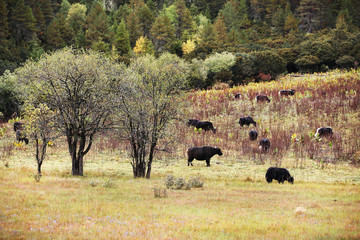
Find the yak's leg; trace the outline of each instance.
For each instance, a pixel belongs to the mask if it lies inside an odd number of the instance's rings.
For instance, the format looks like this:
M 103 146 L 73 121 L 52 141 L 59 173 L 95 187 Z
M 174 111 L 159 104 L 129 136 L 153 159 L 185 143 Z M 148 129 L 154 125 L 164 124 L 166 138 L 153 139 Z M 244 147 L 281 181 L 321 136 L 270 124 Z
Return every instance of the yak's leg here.
M 207 168 L 208 167 L 210 167 L 210 159 L 206 159 Z
M 193 166 L 192 161 L 194 160 L 189 158 L 188 161 L 188 166 L 191 166 L 189 165 Z

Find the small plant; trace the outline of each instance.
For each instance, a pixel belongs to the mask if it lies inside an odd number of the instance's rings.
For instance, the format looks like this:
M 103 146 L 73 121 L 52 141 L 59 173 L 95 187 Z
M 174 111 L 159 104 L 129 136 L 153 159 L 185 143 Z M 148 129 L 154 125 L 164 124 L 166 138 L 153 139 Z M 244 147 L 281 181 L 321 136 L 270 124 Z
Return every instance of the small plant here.
M 168 175 L 165 179 L 165 184 L 168 190 L 169 189 L 184 190 L 188 190 L 192 188 L 193 187 L 198 188 L 203 187 L 204 182 L 202 181 L 201 181 L 200 177 L 195 177 L 191 179 L 187 182 L 185 178 L 179 177 L 180 178 L 175 178 L 171 175 Z
M 183 189 L 186 185 L 186 180 L 184 178 L 180 177 L 180 178 L 175 179 L 174 184 L 174 189 L 178 190 Z
M 167 193 L 167 189 L 165 188 L 160 188 L 154 187 L 154 197 L 157 198 L 167 198 L 168 194 Z
M 115 184 L 112 179 L 108 179 L 104 181 L 103 186 L 103 187 L 108 188 L 112 188 L 116 185 Z
M 95 187 L 98 185 L 98 182 L 93 180 L 89 182 L 90 186 Z
M 168 175 L 165 179 L 165 184 L 168 189 L 172 188 L 172 187 L 174 184 L 174 176 L 170 175 Z
M 189 183 L 191 187 L 198 188 L 202 188 L 204 184 L 204 181 L 201 180 L 199 176 L 197 177 L 195 177 L 189 180 L 188 183 Z

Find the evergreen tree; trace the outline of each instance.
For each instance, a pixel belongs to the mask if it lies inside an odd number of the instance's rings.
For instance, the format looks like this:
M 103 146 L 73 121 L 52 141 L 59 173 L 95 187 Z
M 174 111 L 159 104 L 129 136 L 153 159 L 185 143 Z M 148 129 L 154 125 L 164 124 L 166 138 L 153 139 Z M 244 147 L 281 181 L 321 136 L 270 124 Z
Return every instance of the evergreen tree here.
M 290 4 L 287 4 L 286 8 L 285 9 L 284 29 L 285 34 L 286 33 L 295 32 L 298 30 L 298 21 L 295 17 L 290 8 Z
M 8 56 L 10 56 L 10 52 L 9 50 L 10 44 L 8 40 L 9 35 L 9 31 L 8 12 L 7 7 L 5 1 L 6 0 L 0 0 L 0 23 L 1 21 L 0 28 L 0 59 L 5 60 L 5 59 L 9 59 Z M 1 72 L 5 69 L 0 68 L 0 75 L 3 73 Z M 1 61 L 0 64 L 2 63 L 3 64 Z
M 214 23 L 214 28 L 216 39 L 216 44 L 222 46 L 226 42 L 227 38 L 227 28 L 225 24 L 224 17 L 221 12 L 220 12 L 218 17 L 216 19 Z
M 107 16 L 101 4 L 97 2 L 95 2 L 92 7 L 86 20 L 87 29 L 85 33 L 85 38 L 86 46 L 89 48 L 94 44 L 100 41 L 102 41 L 106 44 L 110 46 L 112 35 L 110 31 L 110 28 Z
M 218 18 L 221 15 L 226 26 L 229 31 L 232 29 L 240 29 L 241 27 L 243 17 L 246 15 L 246 10 L 245 12 L 244 6 L 240 6 L 240 4 L 238 0 L 229 0 L 225 3 L 224 8 L 220 10 Z
M 151 29 L 151 34 L 154 44 L 154 49 L 159 52 L 169 51 L 172 43 L 174 41 L 175 37 L 175 31 L 171 24 L 171 20 L 166 16 L 160 16 L 156 18 L 154 23 Z
M 10 23 L 10 30 L 12 35 L 18 44 L 19 43 L 24 41 L 28 41 L 32 40 L 36 31 L 36 21 L 33 15 L 32 9 L 29 6 L 25 5 L 24 0 L 18 0 L 16 3 L 15 7 L 13 10 Z
M 175 2 L 177 18 L 176 21 L 176 27 L 175 34 L 177 39 L 186 40 L 188 39 L 183 39 L 183 36 L 185 31 L 190 32 L 192 27 L 192 17 L 189 10 L 186 6 L 184 0 L 177 0 L 176 4 Z
M 302 0 L 299 7 L 298 10 L 300 17 L 300 24 L 299 29 L 300 29 L 308 33 L 312 33 L 315 31 L 320 29 L 320 22 L 322 14 L 321 8 L 321 4 L 320 0 Z
M 9 30 L 8 13 L 7 6 L 5 0 L 0 0 L 0 23 L 1 21 L 0 28 L 0 40 L 2 45 L 3 43 L 3 41 L 7 39 L 9 36 Z
M 274 15 L 273 14 L 271 22 L 273 27 L 274 27 L 274 32 L 279 34 L 284 35 L 285 20 L 284 11 L 282 8 L 278 8 Z
M 145 36 L 149 38 L 150 36 L 150 30 L 155 18 L 154 16 L 154 12 L 146 5 L 148 4 L 143 4 L 138 10 L 138 16 L 141 28 L 144 35 Z
M 50 0 L 38 0 L 39 3 L 41 7 L 42 12 L 44 17 L 45 23 L 47 26 L 52 21 L 54 14 L 53 15 L 52 1 Z
M 126 28 L 124 21 L 121 21 L 119 25 L 115 27 L 115 37 L 114 44 L 118 53 L 121 55 L 125 55 L 128 54 L 131 49 L 130 42 L 129 34 Z
M 86 13 L 87 9 L 86 6 L 78 3 L 74 4 L 72 4 L 69 10 L 67 15 L 66 22 L 68 26 L 71 30 L 74 35 L 78 34 L 80 30 L 83 30 L 85 26 L 86 20 Z
M 60 17 L 55 17 L 51 23 L 49 25 L 47 29 L 46 35 L 46 39 L 48 46 L 48 48 L 52 50 L 57 49 L 63 48 L 66 45 L 61 33 L 61 30 L 63 26 L 61 22 Z
M 45 23 L 45 19 L 43 13 L 39 4 L 36 4 L 36 5 L 33 9 L 34 16 L 36 20 L 37 35 L 39 39 L 44 40 L 44 36 L 46 28 Z

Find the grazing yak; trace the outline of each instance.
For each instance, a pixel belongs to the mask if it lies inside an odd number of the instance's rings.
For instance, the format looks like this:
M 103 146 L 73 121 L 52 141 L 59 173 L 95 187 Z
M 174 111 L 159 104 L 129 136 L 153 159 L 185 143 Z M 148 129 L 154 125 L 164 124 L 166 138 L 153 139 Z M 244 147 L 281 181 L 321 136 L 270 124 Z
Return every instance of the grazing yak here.
M 282 183 L 284 184 L 284 181 L 287 181 L 292 184 L 294 183 L 294 179 L 290 174 L 288 170 L 284 168 L 270 167 L 267 171 L 265 177 L 267 182 L 270 183 L 274 180 L 277 180 L 279 184 Z
M 264 138 L 262 139 L 261 139 L 259 143 L 259 147 L 262 151 L 266 151 L 270 149 L 270 140 L 268 138 Z
M 222 155 L 221 149 L 216 147 L 206 146 L 203 147 L 194 147 L 187 149 L 188 162 L 188 166 L 193 166 L 192 162 L 193 160 L 194 159 L 202 161 L 202 160 L 206 160 L 207 167 L 210 167 L 210 158 L 217 154 L 220 156 Z
M 188 126 L 192 126 L 197 128 L 198 129 L 203 129 L 206 133 L 206 131 L 210 131 L 210 130 L 214 132 L 212 133 L 216 133 L 216 129 L 214 128 L 212 123 L 208 121 L 200 121 L 196 119 L 189 119 L 189 121 L 187 123 Z
M 332 128 L 328 127 L 320 127 L 322 128 L 318 128 L 315 135 L 317 137 L 322 137 L 331 136 L 333 133 Z
M 251 130 L 249 133 L 249 138 L 252 142 L 253 141 L 257 140 L 258 134 L 256 130 Z
M 239 119 L 239 123 L 242 128 L 245 125 L 250 126 L 248 125 L 253 124 L 256 128 L 256 122 L 254 121 L 252 117 L 248 116 L 249 117 L 242 117 Z
M 295 94 L 295 90 L 291 89 L 287 89 L 289 90 L 281 90 L 278 92 L 279 96 L 293 96 Z
M 240 99 L 242 95 L 240 94 L 242 93 L 236 93 L 234 97 L 236 99 Z
M 23 126 L 24 124 L 20 122 L 15 122 L 13 126 L 14 128 L 14 130 L 16 134 L 16 139 L 18 142 L 23 141 L 24 141 L 26 145 L 27 143 L 28 145 L 29 141 L 26 136 L 26 135 L 23 131 Z
M 257 95 L 256 97 L 256 101 L 259 102 L 266 102 L 264 101 L 270 102 L 270 99 L 265 95 Z

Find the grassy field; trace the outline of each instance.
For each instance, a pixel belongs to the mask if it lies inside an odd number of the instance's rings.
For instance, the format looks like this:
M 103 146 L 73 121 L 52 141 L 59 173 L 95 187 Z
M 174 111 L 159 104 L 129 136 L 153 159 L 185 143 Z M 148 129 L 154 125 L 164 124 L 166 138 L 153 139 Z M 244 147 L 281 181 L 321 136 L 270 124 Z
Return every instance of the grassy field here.
M 279 81 L 221 90 L 204 91 L 189 93 L 187 98 L 190 103 L 186 117 L 213 121 L 218 133 L 196 133 L 181 121 L 176 122 L 170 152 L 157 152 L 151 179 L 134 179 L 126 150 L 126 144 L 102 135 L 85 158 L 84 177 L 71 177 L 71 162 L 64 142 L 60 138 L 48 151 L 48 156 L 42 167 L 42 178 L 38 183 L 34 177 L 37 171 L 32 144 L 25 146 L 15 146 L 11 122 L 2 126 L 7 129 L 0 140 L 1 153 L 0 176 L 0 239 L 360 239 L 360 170 L 357 166 L 359 161 L 360 83 L 359 72 L 333 72 L 326 75 L 309 75 L 298 77 L 287 76 Z M 185 152 L 189 146 L 216 145 L 222 148 L 223 156 L 213 156 L 210 168 L 204 162 L 194 161 L 194 167 L 188 167 Z M 258 152 L 257 142 L 249 142 L 247 135 L 250 128 L 239 128 L 238 117 L 251 114 L 257 122 L 260 137 L 268 137 L 272 144 L 270 153 Z M 294 184 L 267 183 L 264 178 L 267 168 L 274 165 L 286 167 L 295 178 Z M 166 189 L 165 180 L 168 175 L 188 180 L 197 177 L 204 183 L 202 187 L 185 190 Z M 323 125 L 332 126 L 335 136 L 330 139 L 313 139 L 316 128 Z M 294 88 L 297 92 L 294 98 L 279 99 L 276 92 L 283 88 Z M 271 99 L 271 103 L 258 105 L 253 99 L 257 93 L 266 93 Z M 154 189 L 166 190 L 166 197 L 155 197 Z M 233 96 L 237 92 L 244 94 L 242 99 L 234 101 Z

